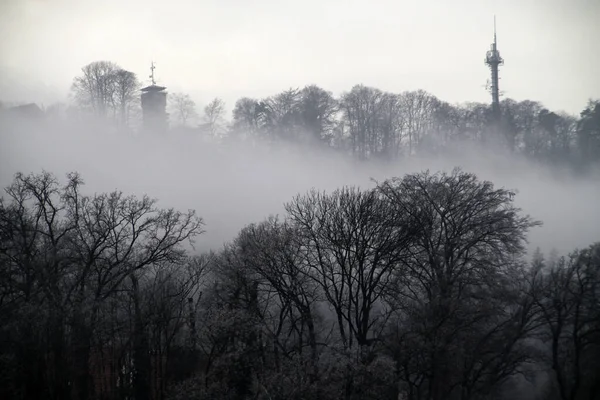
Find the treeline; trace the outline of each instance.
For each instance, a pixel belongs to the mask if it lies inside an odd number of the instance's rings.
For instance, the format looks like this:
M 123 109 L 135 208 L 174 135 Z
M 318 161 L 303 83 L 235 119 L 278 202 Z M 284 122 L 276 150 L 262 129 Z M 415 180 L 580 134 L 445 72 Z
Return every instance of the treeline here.
M 579 116 L 549 110 L 537 101 L 504 99 L 501 103 L 501 116 L 494 114 L 489 104 L 480 103 L 450 104 L 422 90 L 392 93 L 358 84 L 338 97 L 314 84 L 300 89 L 290 89 L 264 99 L 241 98 L 234 104 L 232 120 L 228 122 L 225 117 L 225 104 L 219 99 L 214 99 L 199 114 L 193 101 L 188 94 L 176 93 L 168 95 L 172 127 L 200 124 L 211 134 L 221 137 L 319 143 L 336 149 L 361 159 L 394 159 L 420 153 L 435 154 L 460 146 L 465 142 L 488 142 L 542 163 L 585 169 L 600 162 L 600 100 L 591 100 Z M 101 61 L 89 64 L 82 69 L 82 75 L 74 78 L 73 91 L 77 106 L 126 125 L 132 115 L 139 115 L 139 83 L 133 73 L 124 70 L 114 63 Z
M 291 199 L 283 216 L 247 226 L 218 253 L 198 255 L 185 243 L 203 233 L 203 221 L 193 213 L 160 209 L 152 199 L 128 197 L 119 192 L 83 195 L 81 177 L 71 173 L 63 186 L 52 174 L 16 175 L 0 205 L 0 398 L 23 399 L 401 399 L 597 399 L 600 394 L 600 243 L 563 257 L 553 256 L 546 260 L 538 251 L 531 264 L 524 260 L 527 232 L 540 224 L 513 205 L 513 193 L 457 169 L 451 173 L 417 173 L 380 182 L 372 189 L 345 187 L 330 193 L 311 191 Z
M 396 94 L 361 85 L 357 85 L 337 99 L 329 92 L 316 86 L 308 86 L 300 90 L 291 89 L 263 100 L 241 99 L 235 104 L 230 132 L 235 133 L 296 141 L 310 140 L 323 143 L 340 149 L 361 159 L 375 158 L 392 159 L 417 153 L 437 154 L 465 142 L 489 142 L 543 163 L 558 163 L 580 167 L 597 163 L 600 159 L 600 101 L 591 101 L 578 119 L 565 113 L 551 112 L 537 102 L 506 99 L 501 102 L 502 115 L 498 119 L 488 104 L 474 103 L 462 105 L 449 104 L 422 90 L 405 92 Z

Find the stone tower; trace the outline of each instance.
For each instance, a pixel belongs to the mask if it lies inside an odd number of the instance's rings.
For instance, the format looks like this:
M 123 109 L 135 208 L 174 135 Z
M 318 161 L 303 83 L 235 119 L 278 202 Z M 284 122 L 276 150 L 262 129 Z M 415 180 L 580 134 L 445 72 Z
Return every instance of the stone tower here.
M 145 132 L 166 133 L 168 126 L 168 115 L 166 111 L 167 94 L 166 87 L 156 85 L 154 74 L 155 65 L 152 62 L 151 67 L 151 85 L 148 86 L 141 89 L 141 102 L 143 117 L 143 128 Z

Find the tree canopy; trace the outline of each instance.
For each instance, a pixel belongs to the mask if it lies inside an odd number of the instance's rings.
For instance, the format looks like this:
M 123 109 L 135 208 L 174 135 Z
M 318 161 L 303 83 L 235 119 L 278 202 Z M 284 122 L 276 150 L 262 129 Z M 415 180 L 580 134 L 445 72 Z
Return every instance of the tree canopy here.
M 20 399 L 250 399 L 473 399 L 503 398 L 594 399 L 600 392 L 598 371 L 599 349 L 600 245 L 545 259 L 538 251 L 530 264 L 525 257 L 527 231 L 541 225 L 514 205 L 514 192 L 458 169 L 448 173 L 423 172 L 387 179 L 368 189 L 343 187 L 331 192 L 310 191 L 290 199 L 283 215 L 245 226 L 236 238 L 219 251 L 199 255 L 184 244 L 203 233 L 203 221 L 194 213 L 159 208 L 156 201 L 146 196 L 138 198 L 118 192 L 84 195 L 83 179 L 74 172 L 63 183 L 51 173 L 17 175 L 0 202 L 0 397 Z

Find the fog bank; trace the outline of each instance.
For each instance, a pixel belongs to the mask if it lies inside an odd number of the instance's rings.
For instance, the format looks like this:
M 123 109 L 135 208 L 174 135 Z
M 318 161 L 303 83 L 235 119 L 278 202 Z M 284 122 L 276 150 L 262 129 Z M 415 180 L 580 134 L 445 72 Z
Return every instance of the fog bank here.
M 311 189 L 332 190 L 344 185 L 374 186 L 371 178 L 379 180 L 429 169 L 433 172 L 458 166 L 494 183 L 518 191 L 515 201 L 526 213 L 544 222 L 544 226 L 533 230 L 529 235 L 531 248 L 540 247 L 547 252 L 553 248 L 564 253 L 600 240 L 600 180 L 596 178 L 575 178 L 558 175 L 524 160 L 498 151 L 486 151 L 468 146 L 453 155 L 416 157 L 391 164 L 359 163 L 337 153 L 307 147 L 242 143 L 215 144 L 193 135 L 171 134 L 161 137 L 138 134 L 108 133 L 87 124 L 77 126 L 58 123 L 35 124 L 3 120 L 0 124 L 0 186 L 7 187 L 16 172 L 31 173 L 47 170 L 62 179 L 67 172 L 78 171 L 85 181 L 84 193 L 89 194 L 115 190 L 139 196 L 146 194 L 159 200 L 159 206 L 196 210 L 206 223 L 206 232 L 197 242 L 197 249 L 217 248 L 230 239 L 246 224 L 259 221 L 271 214 L 283 213 L 283 204 L 296 194 Z

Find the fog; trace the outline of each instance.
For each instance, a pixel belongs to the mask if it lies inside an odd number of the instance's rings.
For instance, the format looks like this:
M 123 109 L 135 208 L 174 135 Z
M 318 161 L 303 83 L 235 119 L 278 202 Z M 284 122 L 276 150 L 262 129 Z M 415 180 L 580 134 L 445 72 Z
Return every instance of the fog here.
M 89 194 L 118 190 L 138 196 L 146 194 L 159 200 L 159 206 L 176 208 L 181 210 L 194 209 L 206 222 L 206 233 L 195 242 L 197 250 L 218 249 L 248 223 L 257 222 L 272 214 L 282 213 L 284 203 L 297 194 L 311 189 L 330 190 L 346 185 L 374 186 L 372 179 L 380 180 L 428 169 L 433 172 L 443 170 L 448 171 L 457 166 L 497 185 L 516 190 L 515 204 L 545 225 L 530 232 L 530 250 L 540 247 L 545 253 L 554 249 L 563 254 L 596 241 L 600 238 L 599 210 L 600 182 L 597 176 L 582 178 L 559 173 L 498 151 L 464 146 L 453 155 L 412 158 L 390 164 L 358 163 L 343 155 L 307 147 L 241 143 L 216 144 L 204 141 L 199 136 L 170 134 L 160 137 L 141 134 L 131 135 L 111 133 L 89 124 L 77 126 L 49 122 L 41 125 L 5 120 L 0 124 L 0 186 L 6 187 L 17 172 L 26 173 L 48 171 L 63 179 L 67 172 L 78 171 L 85 181 L 84 193 Z

